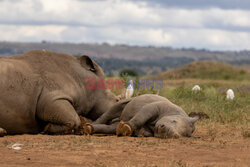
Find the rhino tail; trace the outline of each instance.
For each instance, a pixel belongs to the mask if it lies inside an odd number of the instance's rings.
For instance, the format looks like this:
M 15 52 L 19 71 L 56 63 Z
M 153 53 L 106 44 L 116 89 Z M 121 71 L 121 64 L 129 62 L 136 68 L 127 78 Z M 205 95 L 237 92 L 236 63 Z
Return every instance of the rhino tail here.
M 4 129 L 0 127 L 0 137 L 2 137 L 6 135 L 7 135 L 7 131 Z

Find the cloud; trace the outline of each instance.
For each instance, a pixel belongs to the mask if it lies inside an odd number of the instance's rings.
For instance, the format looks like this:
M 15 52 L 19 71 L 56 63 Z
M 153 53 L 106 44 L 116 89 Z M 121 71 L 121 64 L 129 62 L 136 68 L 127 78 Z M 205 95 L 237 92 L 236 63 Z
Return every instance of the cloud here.
M 222 27 L 220 26 L 229 27 L 250 27 L 250 11 L 233 9 L 235 10 L 224 10 L 219 8 L 197 9 L 174 8 L 150 7 L 144 3 L 135 3 L 128 1 L 111 0 L 107 1 L 90 1 L 68 0 L 55 1 L 49 0 L 45 0 L 41 1 L 37 0 L 21 0 L 16 2 L 6 1 L 0 2 L 0 23 L 5 24 L 19 24 L 32 25 L 36 24 L 41 25 L 63 25 L 86 26 L 106 26 L 119 25 L 123 26 L 129 25 L 133 26 L 158 27 L 166 26 L 177 27 L 179 26 L 184 27 L 201 27 L 208 26 L 212 28 Z
M 149 46 L 147 45 L 156 46 L 163 46 L 184 47 L 188 48 L 190 47 L 199 46 L 199 48 L 209 48 L 213 50 L 232 50 L 232 48 L 237 50 L 250 49 L 250 32 L 231 32 L 221 30 L 201 29 L 185 29 L 179 28 L 155 29 L 149 28 L 147 29 L 143 28 L 135 29 L 130 27 L 124 28 L 116 27 L 112 27 L 103 28 L 101 32 L 98 28 L 91 28 L 93 29 L 78 27 L 54 26 L 19 26 L 17 27 L 12 25 L 4 26 L 0 25 L 0 32 L 4 31 L 2 38 L 6 40 L 15 41 L 22 39 L 22 41 L 38 41 L 45 40 L 62 42 L 60 41 L 79 42 L 89 42 L 93 43 L 100 42 L 98 43 L 107 42 L 113 44 L 119 44 L 124 43 L 132 45 Z
M 198 9 L 203 8 L 213 8 L 232 9 L 240 9 L 249 10 L 250 6 L 250 1 L 248 0 L 239 0 L 241 1 L 233 0 L 153 0 L 155 1 L 149 0 L 132 0 L 135 1 L 143 1 L 149 4 L 149 5 L 160 6 L 158 5 L 170 8 L 172 7 L 183 8 L 187 8 L 191 9 L 198 8 Z
M 229 50 L 250 49 L 250 18 L 250 11 L 240 7 L 246 5 L 245 1 L 237 2 L 236 8 L 229 8 L 227 4 L 223 0 L 219 2 L 210 0 L 206 1 L 200 0 L 183 1 L 178 4 L 181 0 L 173 1 L 168 0 L 164 1 L 156 0 L 154 4 L 150 1 L 95 0 L 62 0 L 58 1 L 52 0 L 24 0 L 14 1 L 0 0 L 0 40 L 23 41 L 37 41 L 46 40 L 64 42 L 62 41 L 79 42 L 108 42 L 113 44 L 120 43 L 135 45 L 148 45 L 182 47 L 193 47 L 210 49 L 215 50 Z M 233 4 L 233 0 L 229 0 L 228 3 Z
M 4 25 L 0 24 L 0 29 L 1 35 L 0 40 L 9 41 L 26 41 L 24 42 L 37 41 L 45 40 L 54 41 L 62 41 L 61 36 L 61 32 L 67 27 L 63 26 L 56 26 L 48 25 L 44 26 L 24 25 Z

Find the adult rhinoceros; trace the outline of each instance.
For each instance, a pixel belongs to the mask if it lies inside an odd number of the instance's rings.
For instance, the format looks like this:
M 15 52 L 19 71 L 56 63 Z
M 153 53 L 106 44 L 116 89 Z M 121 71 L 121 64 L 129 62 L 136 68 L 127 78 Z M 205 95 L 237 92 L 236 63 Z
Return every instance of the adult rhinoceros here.
M 69 133 L 79 128 L 80 124 L 79 114 L 94 120 L 106 111 L 108 111 L 116 101 L 116 97 L 107 89 L 87 89 L 86 86 L 88 77 L 101 79 L 105 79 L 103 71 L 97 63 L 87 56 L 83 56 L 78 58 L 65 54 L 61 54 L 43 50 L 41 51 L 32 51 L 22 55 L 0 58 L 0 137 L 6 134 L 37 133 L 44 131 L 50 134 L 56 134 Z

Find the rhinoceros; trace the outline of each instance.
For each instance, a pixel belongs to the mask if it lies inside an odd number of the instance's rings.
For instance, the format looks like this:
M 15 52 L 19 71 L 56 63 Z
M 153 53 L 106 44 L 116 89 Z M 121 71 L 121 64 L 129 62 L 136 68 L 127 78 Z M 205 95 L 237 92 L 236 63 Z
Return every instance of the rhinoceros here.
M 115 104 L 117 100 L 116 96 L 107 89 L 87 89 L 87 77 L 105 80 L 104 73 L 100 66 L 88 56 L 82 56 L 78 58 L 65 54 L 51 52 L 43 50 L 36 50 L 20 55 L 0 58 L 0 136 L 7 134 L 38 133 L 42 132 L 52 134 L 58 134 L 71 133 L 80 127 L 80 121 L 79 114 L 94 120 L 107 111 Z
M 152 94 L 145 94 L 129 99 L 122 100 L 112 107 L 109 111 L 105 113 L 92 123 L 85 126 L 85 132 L 90 134 L 97 133 L 117 134 L 119 136 L 144 136 L 146 137 L 153 136 L 161 138 L 177 138 L 181 136 L 191 137 L 195 129 L 195 123 L 200 117 L 196 117 L 192 118 L 188 116 L 182 108 L 174 104 L 167 99 L 161 96 Z

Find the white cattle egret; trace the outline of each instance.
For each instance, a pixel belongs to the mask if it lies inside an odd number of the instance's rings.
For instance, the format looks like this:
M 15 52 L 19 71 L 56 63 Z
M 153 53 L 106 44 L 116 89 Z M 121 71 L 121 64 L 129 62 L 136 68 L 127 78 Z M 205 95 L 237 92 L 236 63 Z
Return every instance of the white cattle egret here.
M 134 88 L 132 79 L 131 81 L 130 79 L 129 84 L 126 89 L 125 93 L 125 97 L 126 99 L 132 97 L 132 96 L 134 92 Z
M 195 85 L 192 89 L 192 91 L 200 91 L 201 89 L 199 85 Z
M 160 89 L 158 89 L 156 95 L 160 95 Z
M 232 89 L 228 89 L 227 92 L 226 99 L 233 100 L 234 98 L 234 93 Z

